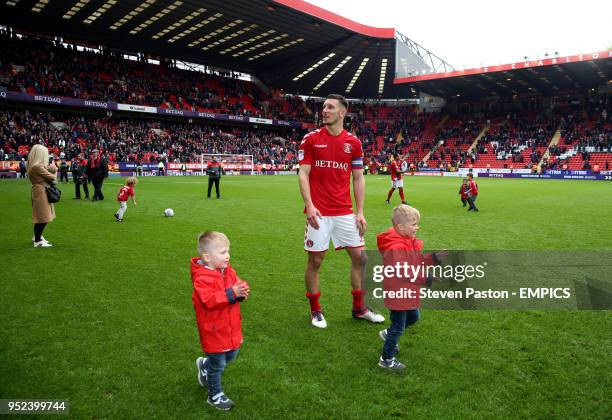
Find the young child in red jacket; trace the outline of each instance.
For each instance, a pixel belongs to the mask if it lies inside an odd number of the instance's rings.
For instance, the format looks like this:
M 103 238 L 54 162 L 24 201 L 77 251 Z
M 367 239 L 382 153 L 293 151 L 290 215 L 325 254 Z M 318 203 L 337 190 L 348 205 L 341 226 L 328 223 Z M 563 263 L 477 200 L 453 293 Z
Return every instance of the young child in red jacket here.
M 218 409 L 225 411 L 230 410 L 235 404 L 224 394 L 221 382 L 221 376 L 227 364 L 236 358 L 243 340 L 241 326 L 240 302 L 248 297 L 250 289 L 248 284 L 237 277 L 235 270 L 229 265 L 230 253 L 229 255 L 230 242 L 225 234 L 213 231 L 205 231 L 198 236 L 198 257 L 191 259 L 191 276 L 193 284 L 192 299 L 195 311 L 201 345 L 206 357 L 199 357 L 196 361 L 198 382 L 202 386 L 208 388 L 208 403 Z
M 474 211 L 478 212 L 479 211 L 475 204 L 479 192 L 478 187 L 476 183 L 473 178 L 473 174 L 468 172 L 468 200 L 469 206 L 468 211 Z
M 464 178 L 460 187 L 459 192 L 461 200 L 464 208 L 468 202 L 468 200 L 469 188 L 467 179 Z
M 420 271 L 416 276 L 409 278 L 403 277 L 405 272 L 402 268 L 400 273 L 385 277 L 383 281 L 383 288 L 385 293 L 384 304 L 390 311 L 391 327 L 379 332 L 379 336 L 385 341 L 378 365 L 383 368 L 394 371 L 401 371 L 407 367 L 396 359 L 395 356 L 399 350 L 398 342 L 405 329 L 418 321 L 420 317 L 420 289 L 427 280 L 424 272 Z M 446 255 L 446 251 L 426 255 L 422 255 L 423 242 L 415 237 L 419 227 L 420 214 L 418 210 L 408 205 L 401 204 L 393 209 L 392 218 L 393 227 L 377 235 L 377 245 L 382 256 L 385 268 L 406 263 L 415 268 L 422 267 L 421 270 L 428 266 L 439 264 L 441 260 Z M 396 298 L 400 291 L 405 295 Z

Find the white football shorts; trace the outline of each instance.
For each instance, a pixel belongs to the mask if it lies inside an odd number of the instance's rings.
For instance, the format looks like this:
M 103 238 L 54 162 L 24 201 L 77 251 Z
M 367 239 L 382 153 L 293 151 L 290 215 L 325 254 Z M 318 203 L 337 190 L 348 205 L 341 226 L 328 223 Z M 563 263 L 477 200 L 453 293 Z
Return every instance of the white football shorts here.
M 365 246 L 365 241 L 363 237 L 360 237 L 358 227 L 357 229 L 356 215 L 351 214 L 340 216 L 324 216 L 318 219 L 320 229 L 316 229 L 307 223 L 304 240 L 304 250 L 311 252 L 322 252 L 328 250 L 330 238 L 336 250 L 346 248 L 357 248 Z
M 399 179 L 397 180 L 391 181 L 392 188 L 403 188 L 403 179 Z

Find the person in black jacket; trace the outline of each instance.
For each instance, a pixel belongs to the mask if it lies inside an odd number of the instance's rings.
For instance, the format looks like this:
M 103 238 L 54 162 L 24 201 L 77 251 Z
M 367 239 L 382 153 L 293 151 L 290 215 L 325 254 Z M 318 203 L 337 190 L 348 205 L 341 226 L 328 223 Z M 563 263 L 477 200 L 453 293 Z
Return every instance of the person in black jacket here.
M 104 178 L 108 177 L 108 167 L 106 159 L 100 155 L 100 150 L 94 149 L 87 165 L 87 175 L 94 187 L 94 195 L 91 201 L 104 200 L 102 189 Z
M 68 176 L 69 166 L 65 159 L 61 159 L 61 162 L 59 167 L 60 181 L 58 182 L 64 182 L 68 183 Z
M 19 163 L 19 167 L 21 178 L 25 178 L 27 173 L 27 168 L 26 163 L 24 158 L 21 158 L 21 160 Z
M 74 199 L 81 199 L 81 194 L 80 190 L 81 184 L 83 187 L 83 191 L 85 195 L 85 199 L 89 199 L 89 192 L 87 182 L 86 170 L 87 166 L 87 161 L 79 159 L 83 157 L 80 154 L 79 157 L 75 157 L 72 162 L 70 166 L 70 170 L 72 174 L 73 181 L 75 185 L 75 195 Z
M 208 177 L 208 191 L 207 198 L 211 198 L 211 192 L 213 184 L 215 185 L 216 195 L 218 200 L 220 197 L 220 191 L 219 187 L 220 183 L 220 180 L 223 170 L 221 166 L 213 156 L 212 161 L 208 165 L 206 171 Z

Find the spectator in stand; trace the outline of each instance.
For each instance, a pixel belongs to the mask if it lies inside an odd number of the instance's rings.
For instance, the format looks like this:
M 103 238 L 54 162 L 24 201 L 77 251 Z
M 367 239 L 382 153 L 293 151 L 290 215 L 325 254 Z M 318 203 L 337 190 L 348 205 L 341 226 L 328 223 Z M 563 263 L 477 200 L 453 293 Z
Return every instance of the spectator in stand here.
M 46 187 L 56 183 L 56 178 L 57 168 L 53 160 L 49 159 L 48 149 L 42 145 L 38 144 L 32 147 L 29 154 L 27 164 L 28 177 L 32 185 L 31 195 L 32 205 L 32 221 L 34 225 L 34 231 L 33 244 L 35 248 L 48 247 L 53 246 L 42 235 L 46 225 L 55 219 L 54 205 L 49 202 L 46 191 Z
M 93 185 L 94 187 L 94 195 L 91 201 L 104 200 L 104 197 L 102 189 L 104 180 L 108 175 L 108 166 L 106 158 L 101 156 L 99 150 L 94 149 L 88 162 L 87 169 L 87 176 Z

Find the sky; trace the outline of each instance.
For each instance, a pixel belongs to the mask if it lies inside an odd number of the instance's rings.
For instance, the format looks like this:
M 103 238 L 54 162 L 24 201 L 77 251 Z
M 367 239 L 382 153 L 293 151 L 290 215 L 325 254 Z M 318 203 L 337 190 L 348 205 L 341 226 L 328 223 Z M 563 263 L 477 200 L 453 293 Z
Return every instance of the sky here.
M 510 0 L 503 1 L 466 0 L 462 1 L 432 0 L 411 1 L 407 0 L 307 0 L 308 2 L 355 21 L 369 26 L 393 28 L 438 56 L 459 70 L 465 68 L 471 68 L 524 61 L 525 55 L 530 59 L 543 58 L 547 52 L 552 57 L 556 51 L 562 56 L 606 50 L 612 47 L 612 2 L 608 0 L 551 1 L 547 0 Z

